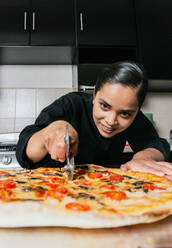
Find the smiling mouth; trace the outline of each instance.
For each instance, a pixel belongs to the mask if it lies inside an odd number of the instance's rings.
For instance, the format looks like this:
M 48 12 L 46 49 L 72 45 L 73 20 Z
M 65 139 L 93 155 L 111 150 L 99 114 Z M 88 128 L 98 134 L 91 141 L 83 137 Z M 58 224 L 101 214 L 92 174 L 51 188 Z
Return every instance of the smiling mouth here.
M 109 128 L 102 124 L 101 123 L 102 130 L 105 132 L 110 134 L 111 133 L 117 129 L 115 128 Z

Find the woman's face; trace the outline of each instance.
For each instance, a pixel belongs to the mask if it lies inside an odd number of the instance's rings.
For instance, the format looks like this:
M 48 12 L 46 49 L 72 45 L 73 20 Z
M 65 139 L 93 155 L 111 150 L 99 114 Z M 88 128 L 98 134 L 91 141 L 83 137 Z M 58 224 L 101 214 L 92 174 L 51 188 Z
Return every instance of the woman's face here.
M 139 108 L 138 103 L 136 92 L 137 94 L 137 89 L 130 88 L 119 83 L 107 83 L 95 94 L 93 101 L 93 118 L 96 126 L 103 137 L 110 138 L 115 135 L 121 132 L 129 127 L 133 121 L 137 113 Z

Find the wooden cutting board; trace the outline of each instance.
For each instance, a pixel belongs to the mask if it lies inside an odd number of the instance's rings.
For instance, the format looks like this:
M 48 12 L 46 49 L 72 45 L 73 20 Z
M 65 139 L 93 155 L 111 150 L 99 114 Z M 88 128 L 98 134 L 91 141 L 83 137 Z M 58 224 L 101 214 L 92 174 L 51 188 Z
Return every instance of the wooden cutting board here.
M 172 248 L 172 216 L 160 221 L 155 223 L 149 224 L 142 224 L 125 227 L 118 228 L 98 229 L 83 229 L 71 228 L 55 227 L 13 228 L 0 228 L 0 247 L 7 248 L 46 248 L 50 247 L 57 248 Z

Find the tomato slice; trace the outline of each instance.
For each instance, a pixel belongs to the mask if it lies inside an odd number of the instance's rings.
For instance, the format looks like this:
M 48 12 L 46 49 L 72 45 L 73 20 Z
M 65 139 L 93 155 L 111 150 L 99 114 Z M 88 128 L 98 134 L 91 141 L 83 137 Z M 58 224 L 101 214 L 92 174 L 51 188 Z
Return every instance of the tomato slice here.
M 0 182 L 0 189 L 9 189 L 16 188 L 16 183 L 15 183 L 8 181 L 3 181 L 5 182 Z
M 74 181 L 74 184 L 78 185 L 89 186 L 91 185 L 91 182 L 84 180 L 76 180 L 78 181 Z
M 152 190 L 152 191 L 156 189 L 163 190 L 164 190 L 164 188 L 153 185 L 148 183 L 144 183 L 143 186 L 145 188 Z
M 98 188 L 102 189 L 106 189 L 105 190 L 107 189 L 108 190 L 114 190 L 115 188 L 115 186 L 113 185 L 106 184 L 102 185 Z
M 2 184 L 10 182 L 10 183 L 15 181 L 14 180 L 13 178 L 7 178 L 9 179 L 1 180 L 0 179 L 0 184 Z
M 60 184 L 54 183 L 47 183 L 44 185 L 51 189 L 56 190 L 58 187 L 59 189 Z
M 28 173 L 23 174 L 24 177 L 29 177 L 29 178 L 33 177 L 33 175 Z
M 54 177 L 49 179 L 52 181 L 50 182 L 55 183 L 65 183 L 66 181 L 64 178 Z
M 5 188 L 11 189 L 12 188 L 16 188 L 16 183 L 11 182 L 7 182 L 6 184 L 5 182 Z
M 66 194 L 68 192 L 67 188 L 64 187 L 59 184 L 46 184 L 46 186 L 48 186 L 51 190 L 55 190 L 54 191 L 62 194 Z
M 63 200 L 64 196 L 63 194 L 57 194 L 59 193 L 53 190 L 49 190 L 46 194 L 47 199 L 49 197 L 59 201 L 60 202 Z
M 124 180 L 124 177 L 118 174 L 112 172 L 108 172 L 108 173 L 110 177 L 109 176 L 110 181 L 113 181 L 120 182 Z
M 0 176 L 5 176 L 10 175 L 10 173 L 5 171 L 0 171 Z
M 89 178 L 92 179 L 98 179 L 103 177 L 102 173 L 98 172 L 89 172 L 88 175 Z
M 34 192 L 36 197 L 44 197 L 46 194 L 46 192 L 42 190 L 35 190 Z
M 113 200 L 117 200 L 120 201 L 125 199 L 126 197 L 126 193 L 122 191 L 107 191 L 109 192 L 105 192 L 106 197 L 107 197 Z
M 0 189 L 0 200 L 10 201 L 8 200 L 12 199 L 12 197 L 13 193 L 11 189 Z
M 58 193 L 62 194 L 66 194 L 68 192 L 67 188 L 61 186 L 57 189 Z
M 65 187 L 59 186 L 61 187 L 55 188 L 57 189 L 52 189 L 48 190 L 47 194 L 46 192 L 46 197 L 49 197 L 57 200 L 61 202 L 63 199 L 65 195 L 68 191 Z
M 90 206 L 87 204 L 72 202 L 68 203 L 64 206 L 68 209 L 74 211 L 86 211 L 90 210 Z

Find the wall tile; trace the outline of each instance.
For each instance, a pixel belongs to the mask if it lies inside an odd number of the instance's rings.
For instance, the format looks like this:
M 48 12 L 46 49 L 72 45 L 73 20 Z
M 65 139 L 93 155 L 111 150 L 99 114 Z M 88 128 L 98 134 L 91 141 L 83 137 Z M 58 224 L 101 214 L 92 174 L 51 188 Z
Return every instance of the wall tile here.
M 15 119 L 13 118 L 0 118 L 0 133 L 3 133 L 14 132 L 14 125 Z
M 0 118 L 14 118 L 15 116 L 15 89 L 0 89 Z
M 171 112 L 172 108 L 172 93 L 148 93 L 148 94 L 144 103 L 142 109 L 144 113 L 153 113 L 153 118 L 155 122 L 156 128 L 160 136 L 166 138 L 169 142 L 169 133 L 172 128 L 172 116 Z
M 37 102 L 36 109 L 37 107 L 36 115 L 38 116 L 42 109 L 44 108 L 63 95 L 68 93 L 72 91 L 72 89 L 37 89 Z
M 72 65 L 0 65 L 0 87 L 3 88 L 65 88 L 71 88 L 72 90 L 72 85 L 73 69 Z
M 25 127 L 29 125 L 34 124 L 35 120 L 35 118 L 17 118 L 16 120 L 15 118 L 14 131 L 17 132 L 21 132 Z
M 160 115 L 158 116 L 159 115 L 155 116 L 155 123 L 158 123 L 156 124 L 158 132 L 160 136 L 166 138 L 169 142 L 169 135 L 170 131 L 172 128 L 172 115 L 170 116 L 169 114 L 168 118 L 164 115 Z
M 0 132 L 19 132 L 26 126 L 34 123 L 36 117 L 42 109 L 51 103 L 56 99 L 61 96 L 69 92 L 74 91 L 70 88 L 59 88 L 51 89 L 51 87 L 48 89 L 41 89 L 43 88 L 35 89 L 0 89 Z M 172 116 L 171 112 L 172 106 L 172 93 L 148 93 L 146 100 L 142 108 L 143 112 L 148 113 L 153 113 L 153 118 L 155 122 L 156 128 L 160 136 L 165 138 L 169 141 L 169 133 L 172 128 Z
M 77 65 L 73 65 L 72 68 L 72 75 L 73 73 L 72 80 L 72 88 L 74 89 L 78 89 L 78 69 Z
M 35 98 L 36 94 L 36 90 L 34 89 L 17 89 L 16 92 L 16 118 L 35 118 L 35 112 L 36 104 L 35 106 L 36 100 Z

